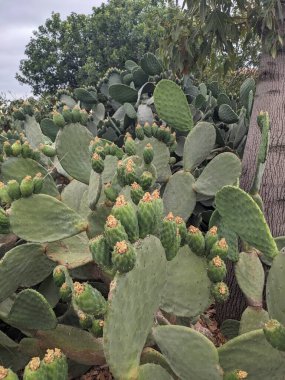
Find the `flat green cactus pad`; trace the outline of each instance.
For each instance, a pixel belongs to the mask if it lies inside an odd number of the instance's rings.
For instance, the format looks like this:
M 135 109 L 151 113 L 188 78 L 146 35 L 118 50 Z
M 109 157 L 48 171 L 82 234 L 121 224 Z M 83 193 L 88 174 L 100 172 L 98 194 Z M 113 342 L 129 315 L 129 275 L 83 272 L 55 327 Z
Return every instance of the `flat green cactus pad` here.
M 143 157 L 143 152 L 144 148 L 147 144 L 151 144 L 154 150 L 154 154 L 153 163 L 156 169 L 158 178 L 156 179 L 160 182 L 166 182 L 171 175 L 171 172 L 169 164 L 170 154 L 168 147 L 163 143 L 154 138 L 146 138 L 145 136 L 144 140 L 136 140 L 136 147 L 138 156 Z
M 193 126 L 193 119 L 187 99 L 181 88 L 177 84 L 172 81 L 163 79 L 157 85 L 154 92 L 154 101 L 157 113 L 159 117 L 163 120 L 170 126 L 178 131 L 185 132 L 190 131 Z
M 58 158 L 64 170 L 71 176 L 81 182 L 88 184 L 90 175 L 91 167 L 90 155 L 89 150 L 89 143 L 93 137 L 91 133 L 83 126 L 78 123 L 66 125 L 58 134 L 56 140 L 56 149 Z
M 220 154 L 213 159 L 205 168 L 202 173 L 197 180 L 193 188 L 197 192 L 204 195 L 210 196 L 214 196 L 223 186 L 227 185 L 231 185 L 235 183 L 239 177 L 241 173 L 241 162 L 239 158 L 233 153 L 226 152 Z
M 69 207 L 75 211 L 82 215 L 82 211 L 84 211 L 83 203 L 85 199 L 84 197 L 84 193 L 88 191 L 89 187 L 85 184 L 76 180 L 72 180 L 64 189 L 62 193 L 61 194 L 61 198 L 64 203 Z M 91 211 L 89 209 L 89 207 L 87 211 Z M 84 217 L 86 213 L 83 213 Z
M 44 181 L 41 193 L 50 195 L 55 197 L 59 197 L 59 193 L 56 187 L 54 180 L 45 168 L 37 162 L 31 159 L 27 158 L 28 159 L 20 158 L 15 158 L 11 157 L 4 161 L 1 166 L 1 175 L 3 182 L 7 183 L 10 180 L 14 179 L 20 182 L 25 176 L 29 175 L 33 177 L 39 172 L 43 174 Z
M 26 121 L 24 122 L 24 126 L 25 134 L 32 148 L 38 148 L 39 145 L 45 141 L 45 137 L 42 132 L 39 124 L 36 120 L 34 116 L 32 116 L 26 115 Z
M 220 214 L 225 221 L 227 225 L 249 244 L 261 251 L 261 252 L 266 259 L 271 260 L 278 254 L 278 249 L 262 212 L 252 197 L 242 190 L 236 187 L 230 186 L 226 186 L 216 194 L 216 205 Z
M 52 271 L 55 265 L 46 257 L 44 245 L 36 244 L 31 243 L 18 246 L 8 251 L 0 262 L 0 302 L 1 302 L 8 297 L 21 286 L 26 287 L 33 286 L 44 280 Z
M 220 120 L 224 122 L 225 123 L 230 124 L 238 122 L 239 118 L 238 116 L 231 107 L 230 105 L 226 104 L 222 104 L 219 108 L 218 113 Z
M 277 237 L 274 239 L 279 250 L 283 250 L 281 249 L 285 248 L 285 236 L 281 236 Z
M 65 266 L 69 269 L 73 269 L 92 262 L 92 256 L 89 249 L 89 241 L 85 232 L 74 236 L 63 240 L 51 243 L 47 246 L 46 253 L 49 258 L 53 261 L 57 263 Z
M 269 317 L 268 312 L 261 308 L 257 308 L 249 306 L 244 310 L 244 311 L 241 318 L 239 331 L 239 335 L 241 335 L 251 331 L 258 330 L 263 328 L 265 323 L 269 320 Z
M 134 269 L 123 275 L 117 274 L 112 282 L 109 297 L 109 305 L 104 327 L 104 349 L 107 361 L 114 376 L 119 380 L 124 380 L 131 379 L 133 374 L 137 373 L 142 350 L 149 332 L 153 323 L 154 314 L 159 306 L 162 291 L 165 280 L 166 270 L 166 260 L 164 250 L 158 238 L 153 236 L 149 236 L 136 244 L 136 249 L 137 257 Z
M 118 84 L 114 84 L 109 87 L 109 94 L 113 99 L 121 104 L 123 104 L 127 102 L 130 103 L 135 103 L 137 100 L 138 94 L 137 90 L 134 89 L 128 86 L 123 84 L 117 83 Z
M 159 365 L 159 366 L 164 368 L 173 378 L 177 379 L 176 375 L 175 375 L 164 356 L 158 351 L 150 347 L 146 347 L 143 351 L 140 359 L 140 363 L 141 365 L 150 363 Z
M 98 203 L 95 210 L 94 211 L 89 213 L 88 218 L 88 227 L 87 234 L 89 238 L 90 239 L 97 236 L 97 235 L 102 234 L 104 230 L 104 226 L 107 218 L 110 215 L 112 207 L 108 206 L 103 203 Z
M 189 172 L 179 171 L 172 175 L 169 180 L 164 191 L 163 198 L 165 214 L 172 212 L 176 216 L 182 217 L 185 221 L 189 218 L 193 211 L 195 207 L 196 203 L 196 195 L 192 188 L 193 184 L 195 183 L 195 179 Z
M 70 108 L 71 108 L 71 109 L 75 107 L 77 103 L 76 102 L 71 96 L 66 94 L 62 94 L 61 96 L 60 94 L 60 102 L 66 105 Z
M 148 52 L 144 54 L 140 62 L 141 66 L 145 73 L 152 76 L 155 75 L 159 75 L 162 71 L 163 69 L 160 63 L 157 58 L 153 53 L 149 52 Z
M 211 295 L 210 291 L 211 283 L 207 275 L 207 263 L 205 258 L 199 257 L 190 251 L 189 246 L 183 246 L 178 252 L 174 259 L 167 263 L 167 280 L 162 297 L 161 308 L 167 312 L 178 316 L 191 317 L 196 316 L 205 311 L 211 302 Z
M 137 380 L 174 380 L 171 376 L 165 369 L 158 365 L 154 364 L 144 364 L 139 367 L 139 370 Z
M 273 261 L 273 263 L 270 269 L 267 281 L 266 294 L 266 300 L 269 314 L 271 319 L 276 319 L 285 326 L 285 301 L 284 297 L 285 291 L 285 278 L 284 274 L 285 260 L 285 253 L 280 253 Z
M 110 182 L 113 178 L 116 172 L 117 168 L 117 164 L 118 160 L 117 157 L 109 155 L 108 154 L 105 158 L 104 163 L 104 170 L 102 173 L 102 179 L 103 183 L 105 183 Z
M 219 365 L 219 359 L 217 350 L 212 342 L 200 333 L 192 329 L 182 326 L 173 326 L 161 326 L 153 329 L 153 334 L 156 342 L 173 370 L 181 380 L 197 379 L 202 380 L 223 380 L 222 371 Z
M 59 127 L 54 123 L 52 119 L 48 118 L 45 118 L 41 120 L 40 126 L 42 131 L 44 135 L 49 137 L 52 141 L 55 141 L 56 136 L 59 130 Z
M 57 320 L 55 315 L 52 309 L 49 304 L 46 300 L 41 294 L 36 291 L 32 289 L 25 289 L 18 294 L 14 303 L 8 315 L 8 323 L 13 326 L 17 327 L 18 329 L 43 330 L 47 330 L 54 329 L 57 324 Z
M 183 160 L 184 170 L 191 171 L 205 160 L 213 149 L 215 145 L 216 137 L 216 132 L 215 128 L 212 124 L 205 122 L 199 122 L 191 131 L 187 136 L 184 146 Z
M 39 194 L 27 198 L 23 198 L 13 202 L 10 213 L 10 218 L 11 228 L 16 235 L 28 241 L 37 242 L 50 242 L 63 239 L 80 233 L 87 229 L 87 224 L 82 217 L 68 207 L 63 203 L 50 196 Z
M 267 341 L 263 333 L 263 330 L 256 330 L 251 332 L 241 335 L 229 341 L 218 349 L 221 366 L 225 372 L 229 372 L 238 369 L 248 372 L 248 380 L 282 380 L 285 372 L 285 360 L 281 353 L 270 345 Z
M 58 324 L 55 329 L 48 331 L 37 331 L 35 335 L 38 340 L 38 344 L 40 348 L 45 349 L 53 347 L 60 348 L 68 358 L 78 363 L 89 365 L 101 365 L 105 363 L 105 357 L 104 357 L 102 340 L 94 338 L 94 336 L 86 331 L 72 326 Z
M 264 272 L 263 267 L 255 251 L 251 252 L 240 252 L 239 259 L 235 267 L 235 273 L 238 284 L 247 299 L 247 303 L 251 306 L 262 306 L 263 296 L 263 292 L 265 276 Z

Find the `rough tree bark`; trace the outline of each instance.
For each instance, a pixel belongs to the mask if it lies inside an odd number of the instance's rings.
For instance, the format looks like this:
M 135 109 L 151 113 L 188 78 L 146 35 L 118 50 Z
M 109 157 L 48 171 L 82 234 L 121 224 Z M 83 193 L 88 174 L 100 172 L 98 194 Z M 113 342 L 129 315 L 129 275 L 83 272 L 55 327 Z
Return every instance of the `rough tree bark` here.
M 268 111 L 271 122 L 271 138 L 266 166 L 262 181 L 260 193 L 263 199 L 265 216 L 274 237 L 285 235 L 285 51 L 281 51 L 275 59 L 267 54 L 262 54 L 260 63 L 258 79 L 252 115 L 243 160 L 243 169 L 241 179 L 241 187 L 247 191 L 250 189 L 254 176 L 256 165 L 257 153 L 260 141 L 260 132 L 256 120 L 258 114 L 261 110 Z M 230 264 L 227 279 L 231 292 L 230 300 L 226 304 L 222 305 L 217 308 L 217 318 L 219 322 L 229 319 L 240 319 L 242 313 L 246 306 L 245 300 L 236 282 L 232 264 Z

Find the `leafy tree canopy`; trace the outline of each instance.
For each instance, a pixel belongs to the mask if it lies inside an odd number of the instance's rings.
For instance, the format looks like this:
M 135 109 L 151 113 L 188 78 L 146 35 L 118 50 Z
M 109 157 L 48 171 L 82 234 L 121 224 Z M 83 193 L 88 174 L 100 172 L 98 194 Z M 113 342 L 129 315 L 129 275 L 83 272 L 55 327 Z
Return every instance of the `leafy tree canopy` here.
M 154 15 L 162 19 L 170 10 L 169 6 L 172 2 L 161 0 L 110 0 L 107 4 L 103 4 L 99 7 L 94 7 L 92 15 L 81 15 L 73 13 L 63 21 L 58 13 L 53 13 L 49 19 L 35 31 L 25 51 L 27 58 L 21 61 L 19 72 L 15 76 L 20 82 L 31 86 L 35 95 L 48 92 L 52 93 L 62 87 L 72 87 L 87 85 L 94 85 L 102 74 L 111 66 L 123 67 L 124 61 L 130 59 L 137 61 L 147 51 L 155 51 L 158 46 L 158 41 L 164 30 L 163 27 L 153 21 Z M 180 8 L 174 8 L 173 12 L 178 13 Z

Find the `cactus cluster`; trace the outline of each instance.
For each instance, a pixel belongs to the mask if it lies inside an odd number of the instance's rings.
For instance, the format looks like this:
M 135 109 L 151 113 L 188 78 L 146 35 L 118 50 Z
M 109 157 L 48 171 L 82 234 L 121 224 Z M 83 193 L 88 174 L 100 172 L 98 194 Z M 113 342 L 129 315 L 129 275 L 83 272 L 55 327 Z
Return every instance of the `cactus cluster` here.
M 258 193 L 268 148 L 270 124 L 268 114 L 263 112 L 257 117 L 262 136 L 256 172 L 249 194 L 239 188 L 240 162 L 252 106 L 254 84 L 252 80 L 244 81 L 239 96 L 227 96 L 216 83 L 198 84 L 193 80 L 182 81 L 172 77 L 153 54 L 146 53 L 139 64 L 127 60 L 125 70 L 110 69 L 95 88 L 79 88 L 73 91 L 60 91 L 47 108 L 49 112 L 39 112 L 32 103 L 20 103 L 11 116 L 11 128 L 1 133 L 0 233 L 15 236 L 20 243 L 5 253 L 0 252 L 0 318 L 1 322 L 0 345 L 0 379 L 17 379 L 16 372 L 24 369 L 24 379 L 66 379 L 68 363 L 71 378 L 81 374 L 92 365 L 108 365 L 116 380 L 162 379 L 167 380 L 241 379 L 280 380 L 284 378 L 285 323 L 284 290 L 284 238 L 273 239 L 262 210 L 262 202 Z M 225 326 L 232 327 L 226 343 L 217 348 L 210 339 L 194 328 L 195 324 L 213 303 L 225 302 L 232 295 L 226 281 L 228 260 L 233 262 L 235 278 L 248 303 L 240 321 L 226 321 Z M 262 262 L 271 266 L 266 277 Z

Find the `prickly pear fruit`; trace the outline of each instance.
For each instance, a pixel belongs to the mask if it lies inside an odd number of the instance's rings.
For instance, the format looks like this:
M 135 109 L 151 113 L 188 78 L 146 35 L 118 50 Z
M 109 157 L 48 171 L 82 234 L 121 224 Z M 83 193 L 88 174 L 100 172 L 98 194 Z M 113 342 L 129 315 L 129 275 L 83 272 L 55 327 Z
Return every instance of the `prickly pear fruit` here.
M 25 141 L 22 146 L 22 157 L 25 158 L 31 158 L 33 155 L 33 151 L 31 147 L 28 142 L 29 141 Z
M 70 109 L 66 104 L 63 108 L 62 113 L 62 115 L 66 123 L 71 123 L 72 121 L 72 114 Z
M 7 192 L 10 198 L 13 200 L 19 199 L 21 197 L 20 184 L 15 180 L 9 180 L 7 184 Z
M 68 368 L 67 361 L 65 356 L 61 351 L 60 349 L 56 348 L 54 349 L 49 349 L 47 350 L 42 362 L 42 366 L 46 373 L 46 380 L 67 380 L 68 376 Z
M 6 155 L 7 157 L 8 155 L 8 157 L 13 155 L 13 151 L 11 145 L 8 141 L 5 141 L 3 145 L 3 150 Z
M 104 230 L 107 243 L 110 248 L 113 248 L 118 241 L 127 240 L 128 240 L 128 236 L 125 230 L 120 221 L 113 216 L 114 215 L 109 215 L 105 224 Z
M 88 283 L 84 283 L 74 282 L 74 300 L 78 307 L 84 312 L 88 314 L 91 314 L 95 316 L 99 316 L 104 315 L 107 309 L 107 302 L 98 290 L 94 288 Z
M 40 144 L 39 148 L 40 150 L 45 156 L 50 157 L 54 157 L 56 154 L 56 149 L 52 146 L 50 145 Z
M 133 183 L 138 181 L 138 177 L 137 179 L 135 164 L 132 159 L 129 159 L 126 164 L 124 169 L 124 173 L 125 183 L 129 185 L 130 185 Z
M 89 241 L 89 248 L 92 254 L 93 259 L 99 266 L 103 268 L 110 267 L 111 265 L 111 253 L 108 247 L 105 237 L 102 235 L 98 235 L 98 236 L 94 238 Z
M 171 261 L 176 255 L 180 247 L 181 243 L 181 238 L 178 227 L 177 229 L 176 227 L 176 231 L 174 243 L 167 249 L 165 249 L 166 259 L 169 261 Z
M 104 192 L 107 199 L 112 202 L 115 202 L 118 196 L 118 190 L 113 186 L 111 182 L 110 182 L 104 185 Z
M 133 207 L 130 203 L 126 201 L 124 195 L 121 195 L 117 197 L 116 202 L 111 212 L 121 223 L 125 229 L 127 233 L 128 237 L 131 242 L 135 242 L 139 237 L 139 229 L 137 216 L 135 211 Z
M 80 123 L 85 126 L 87 125 L 88 119 L 88 114 L 86 110 L 84 109 L 80 111 Z
M 42 173 L 38 172 L 40 173 L 37 173 L 33 179 L 34 187 L 34 193 L 37 194 L 41 192 L 43 185 L 44 179 Z
M 225 278 L 227 271 L 226 266 L 223 260 L 218 256 L 216 256 L 209 262 L 208 267 L 208 276 L 212 282 L 219 282 L 223 280 Z
M 134 204 L 138 205 L 139 202 L 142 198 L 144 194 L 144 192 L 141 186 L 136 182 L 135 182 L 133 183 L 132 183 L 130 191 L 131 198 L 134 203 Z
M 246 371 L 240 370 L 235 370 L 231 372 L 224 375 L 224 380 L 242 380 L 247 378 L 248 377 L 248 373 Z
M 125 240 L 122 241 L 118 242 L 117 242 L 112 253 L 112 262 L 114 266 L 114 268 L 120 272 L 120 273 L 124 273 L 128 272 L 133 268 L 135 264 L 136 256 L 134 248 L 131 243 L 130 243 Z
M 14 119 L 22 121 L 25 121 L 25 115 L 22 111 L 22 109 L 14 109 L 13 115 Z
M 155 123 L 153 123 L 151 127 L 152 133 L 152 134 L 155 138 L 157 135 L 158 128 L 159 128 L 157 124 Z
M 102 146 L 97 146 L 95 150 L 95 154 L 96 152 L 104 161 L 104 159 L 108 153 L 107 153 L 106 149 Z M 106 144 L 105 148 L 107 146 Z
M 33 357 L 27 365 L 26 365 L 23 376 L 23 380 L 45 380 L 47 379 L 47 375 L 45 369 L 42 364 L 39 357 Z
M 12 155 L 16 157 L 20 155 L 22 150 L 22 145 L 20 141 L 18 140 L 14 142 L 11 146 L 12 151 Z
M 177 227 L 179 231 L 179 233 L 181 237 L 181 244 L 184 245 L 186 243 L 187 231 L 186 223 L 184 221 L 181 217 L 177 216 L 176 218 L 175 216 L 175 222 Z
M 115 150 L 114 153 L 115 151 L 114 155 L 120 160 L 123 158 L 124 154 L 124 153 L 123 149 L 122 149 L 114 144 L 111 144 L 115 146 Z
M 171 132 L 169 127 L 161 126 L 158 129 L 157 133 L 157 137 L 158 139 L 166 144 L 168 144 L 170 142 L 171 136 Z
M 104 162 L 103 160 L 98 153 L 94 153 L 91 160 L 92 167 L 93 169 L 96 173 L 101 174 L 103 172 L 104 168 Z
M 209 253 L 213 245 L 218 241 L 218 237 L 217 230 L 218 230 L 216 226 L 214 226 L 208 230 L 205 236 L 205 240 L 206 252 Z
M 151 144 L 147 144 L 144 149 L 143 152 L 143 158 L 146 165 L 150 164 L 153 160 L 154 156 L 154 152 L 153 148 Z
M 53 279 L 56 286 L 60 288 L 64 283 L 65 281 L 65 274 L 62 268 L 58 266 L 59 267 L 55 267 L 53 271 Z
M 176 238 L 177 226 L 175 222 L 173 214 L 170 212 L 163 220 L 161 225 L 160 238 L 162 244 L 165 249 L 166 250 L 170 249 L 174 243 Z
M 62 128 L 64 127 L 66 123 L 64 118 L 63 115 L 56 111 L 54 111 L 53 114 L 53 121 L 58 128 Z
M 124 146 L 125 150 L 125 153 L 129 156 L 134 156 L 136 153 L 136 146 L 135 142 L 129 133 L 128 135 L 126 135 Z
M 227 258 L 228 250 L 228 245 L 225 239 L 223 238 L 214 243 L 213 245 L 208 256 L 208 259 L 211 259 L 216 256 L 220 256 L 222 260 L 225 260 Z
M 81 119 L 81 113 L 80 113 L 81 111 L 79 106 L 75 106 L 72 110 L 72 119 L 74 123 L 80 123 Z
M 153 233 L 156 226 L 156 210 L 155 205 L 153 201 L 153 198 L 149 192 L 146 192 L 143 197 L 140 201 L 138 205 L 137 216 L 138 216 L 139 230 L 140 236 L 141 238 L 145 238 L 148 234 L 152 234 Z
M 285 351 L 285 327 L 279 322 L 276 320 L 272 319 L 265 323 L 264 328 L 263 327 L 264 334 L 267 340 L 272 346 L 280 351 Z
M 154 230 L 153 234 L 159 233 L 161 225 L 163 217 L 164 211 L 164 209 L 163 200 L 161 199 L 159 189 L 158 191 L 157 189 L 153 191 L 151 195 L 152 201 L 153 206 L 155 211 Z
M 93 320 L 92 316 L 89 315 L 81 311 L 78 314 L 79 319 L 79 323 L 82 329 L 87 329 L 91 328 Z
M 140 184 L 143 189 L 143 190 L 147 190 L 151 187 L 153 180 L 153 175 L 148 171 L 144 171 L 141 176 L 140 175 L 139 182 Z
M 100 139 L 97 135 L 94 139 L 95 140 L 91 140 L 89 144 L 89 152 L 92 154 L 94 154 L 96 149 L 98 146 L 102 146 L 103 148 L 103 144 L 101 138 Z
M 11 203 L 12 200 L 11 199 L 8 193 L 7 188 L 3 182 L 0 182 L 0 196 L 1 202 L 2 204 L 6 204 Z
M 18 376 L 10 369 L 5 368 L 2 366 L 0 366 L 0 380 L 18 380 Z
M 144 132 L 145 136 L 150 137 L 152 137 L 152 130 L 151 125 L 147 122 L 146 122 L 143 127 Z
M 123 187 L 126 185 L 125 174 L 125 169 L 124 164 L 120 159 L 117 164 L 117 177 L 119 185 Z
M 27 176 L 21 181 L 20 186 L 21 195 L 24 197 L 28 197 L 32 195 L 34 188 L 34 184 L 33 180 L 31 176 Z
M 229 295 L 229 290 L 227 285 L 223 282 L 219 282 L 212 285 L 211 292 L 216 302 L 224 302 L 228 299 Z
M 143 140 L 144 138 L 144 131 L 143 127 L 139 124 L 138 124 L 135 129 L 136 136 L 139 140 Z
M 60 288 L 59 291 L 60 296 L 63 302 L 69 302 L 71 298 L 72 292 L 72 290 L 70 286 L 65 282 L 64 282 Z
M 90 331 L 95 337 L 99 337 L 98 338 L 103 336 L 103 332 L 104 322 L 103 320 L 98 320 L 94 319 L 91 326 Z
M 200 256 L 205 254 L 205 240 L 203 235 L 201 231 L 197 228 L 191 225 L 188 229 L 187 234 L 187 238 L 186 236 L 187 243 L 192 251 L 194 253 Z

